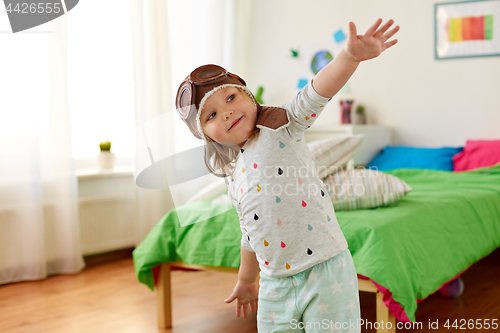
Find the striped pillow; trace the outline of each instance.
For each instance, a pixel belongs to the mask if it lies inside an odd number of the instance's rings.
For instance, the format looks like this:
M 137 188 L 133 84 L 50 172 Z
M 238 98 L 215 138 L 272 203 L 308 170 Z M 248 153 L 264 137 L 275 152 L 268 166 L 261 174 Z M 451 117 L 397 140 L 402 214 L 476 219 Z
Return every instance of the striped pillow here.
M 358 135 L 350 136 L 340 136 L 312 142 L 308 144 L 311 155 L 315 163 L 319 178 L 323 179 L 333 172 L 337 172 L 339 168 L 344 168 L 346 164 L 354 155 L 361 144 L 364 136 L 362 133 Z
M 413 189 L 400 179 L 394 176 L 379 171 L 362 168 L 357 168 L 350 170 L 345 170 L 328 175 L 323 181 L 326 188 L 329 193 L 335 210 L 347 210 L 364 209 L 385 206 L 398 201 Z

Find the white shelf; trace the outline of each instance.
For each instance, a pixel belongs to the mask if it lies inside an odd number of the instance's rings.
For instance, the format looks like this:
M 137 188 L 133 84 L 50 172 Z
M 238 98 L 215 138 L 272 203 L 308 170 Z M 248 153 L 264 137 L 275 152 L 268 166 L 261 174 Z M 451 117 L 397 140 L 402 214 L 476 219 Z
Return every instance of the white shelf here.
M 130 167 L 116 167 L 112 169 L 101 169 L 95 168 L 75 170 L 76 175 L 79 180 L 95 179 L 102 178 L 118 177 L 129 176 L 133 175 L 133 169 Z

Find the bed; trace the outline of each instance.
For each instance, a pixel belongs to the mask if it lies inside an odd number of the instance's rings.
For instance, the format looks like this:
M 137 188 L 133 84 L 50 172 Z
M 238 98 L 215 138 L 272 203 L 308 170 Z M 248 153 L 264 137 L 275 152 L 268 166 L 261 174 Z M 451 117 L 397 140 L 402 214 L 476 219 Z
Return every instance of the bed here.
M 402 180 L 412 187 L 413 191 L 397 202 L 384 207 L 347 211 L 336 211 L 337 219 L 349 245 L 358 275 L 359 290 L 377 293 L 377 322 L 391 323 L 391 329 L 380 329 L 376 332 L 395 332 L 396 322 L 416 322 L 415 314 L 418 303 L 461 274 L 470 266 L 495 250 L 500 244 L 500 165 L 467 172 L 456 172 L 415 169 L 399 169 L 385 172 Z M 172 326 L 170 296 L 170 266 L 174 266 L 221 270 L 237 273 L 240 262 L 240 250 L 241 232 L 236 211 L 225 203 L 214 204 L 211 200 L 199 200 L 184 205 L 167 213 L 133 252 L 134 264 L 138 280 L 154 291 L 156 279 L 158 323 L 161 328 Z M 181 227 L 177 217 L 179 212 L 196 220 L 201 212 L 208 212 L 213 216 L 205 221 Z

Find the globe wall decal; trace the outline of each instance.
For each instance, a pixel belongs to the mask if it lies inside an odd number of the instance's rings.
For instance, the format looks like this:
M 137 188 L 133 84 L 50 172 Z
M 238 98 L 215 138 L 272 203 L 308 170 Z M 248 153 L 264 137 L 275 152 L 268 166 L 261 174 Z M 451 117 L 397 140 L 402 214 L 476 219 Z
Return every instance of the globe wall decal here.
M 331 53 L 325 50 L 321 50 L 314 55 L 311 62 L 311 69 L 315 75 L 332 60 L 333 60 L 333 57 Z

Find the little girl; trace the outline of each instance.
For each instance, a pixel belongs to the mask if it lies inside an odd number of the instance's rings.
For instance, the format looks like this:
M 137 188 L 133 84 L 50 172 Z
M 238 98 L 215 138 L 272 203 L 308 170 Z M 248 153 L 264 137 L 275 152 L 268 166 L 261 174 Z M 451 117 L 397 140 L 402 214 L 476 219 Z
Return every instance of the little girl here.
M 397 39 L 387 42 L 399 29 L 398 25 L 388 32 L 392 19 L 380 27 L 383 20 L 379 19 L 363 35 L 357 36 L 354 22 L 349 24 L 349 36 L 346 47 L 327 65 L 288 103 L 279 107 L 261 106 L 247 87 L 244 80 L 216 65 L 205 65 L 194 70 L 180 86 L 176 100 L 177 110 L 194 135 L 205 142 L 205 163 L 210 172 L 217 176 L 226 178 L 228 193 L 238 213 L 242 232 L 241 263 L 237 283 L 232 293 L 225 301 L 229 303 L 236 299 L 236 316 L 247 317 L 248 307 L 257 312 L 258 332 L 321 332 L 326 331 L 359 332 L 358 321 L 360 317 L 357 277 L 350 251 L 337 221 L 331 200 L 318 176 L 302 133 L 313 124 L 329 101 L 347 81 L 361 62 L 378 56 L 386 49 L 397 43 Z M 260 268 L 259 290 L 255 283 Z

